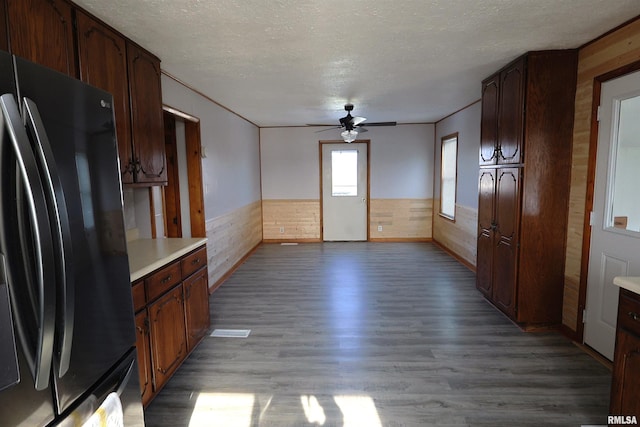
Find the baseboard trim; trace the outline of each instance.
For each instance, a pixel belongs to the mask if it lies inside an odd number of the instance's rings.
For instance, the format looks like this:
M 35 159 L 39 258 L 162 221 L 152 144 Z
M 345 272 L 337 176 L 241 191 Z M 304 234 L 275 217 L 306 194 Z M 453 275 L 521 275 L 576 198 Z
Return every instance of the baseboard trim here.
M 421 243 L 428 242 L 432 242 L 432 238 L 370 238 L 369 241 L 379 243 L 377 242 L 401 243 L 411 243 L 416 242 Z
M 569 339 L 580 345 L 582 340 L 577 331 L 575 331 L 570 328 L 566 325 L 565 324 L 561 324 L 560 328 L 560 332 Z
M 438 247 L 454 258 L 459 262 L 462 264 L 475 274 L 477 271 L 475 266 L 466 260 L 459 256 L 459 255 L 443 245 L 439 242 L 433 239 L 433 243 Z
M 209 296 L 222 285 L 240 266 L 242 264 L 255 252 L 262 243 L 261 241 L 250 250 L 237 262 L 219 279 L 211 286 L 209 288 Z
M 263 239 L 261 243 L 270 244 L 292 243 L 318 243 L 323 242 L 319 239 L 312 238 L 314 239 Z

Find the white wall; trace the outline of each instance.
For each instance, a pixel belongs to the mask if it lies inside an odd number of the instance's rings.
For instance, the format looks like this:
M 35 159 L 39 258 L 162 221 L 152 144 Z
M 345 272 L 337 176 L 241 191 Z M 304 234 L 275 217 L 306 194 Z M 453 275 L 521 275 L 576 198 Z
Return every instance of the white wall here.
M 202 159 L 203 182 L 206 220 L 215 218 L 260 200 L 260 168 L 259 129 L 254 125 L 214 103 L 163 74 L 162 79 L 163 103 L 200 119 L 202 145 L 206 158 Z
M 432 198 L 433 180 L 434 124 L 411 124 L 392 127 L 370 128 L 368 132 L 361 134 L 358 139 L 363 140 L 370 139 L 370 176 L 371 198 Z M 315 132 L 327 128 L 303 127 L 288 127 L 284 128 L 260 128 L 260 140 L 263 199 L 319 199 L 320 178 L 319 163 L 319 140 L 340 140 L 339 130 L 327 130 L 323 132 Z
M 478 102 L 441 121 L 436 124 L 435 159 L 435 181 L 434 190 L 435 198 L 440 198 L 440 175 L 441 141 L 442 137 L 458 132 L 458 150 L 456 204 L 475 209 L 478 209 L 478 176 L 479 170 L 478 163 L 480 136 L 481 103 Z

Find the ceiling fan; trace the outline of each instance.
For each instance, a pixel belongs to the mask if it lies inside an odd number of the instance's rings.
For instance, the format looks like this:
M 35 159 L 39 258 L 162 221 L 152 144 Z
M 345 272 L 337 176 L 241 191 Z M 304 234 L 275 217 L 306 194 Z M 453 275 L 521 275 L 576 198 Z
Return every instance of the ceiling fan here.
M 340 126 L 336 126 L 329 129 L 324 129 L 318 132 L 334 129 L 345 129 L 341 134 L 344 141 L 349 143 L 355 141 L 358 133 L 367 132 L 366 126 L 396 126 L 397 122 L 382 122 L 364 123 L 367 119 L 363 117 L 354 116 L 350 115 L 354 108 L 354 104 L 345 104 L 344 109 L 348 112 L 346 116 L 339 119 Z M 308 126 L 329 126 L 325 124 L 308 124 Z

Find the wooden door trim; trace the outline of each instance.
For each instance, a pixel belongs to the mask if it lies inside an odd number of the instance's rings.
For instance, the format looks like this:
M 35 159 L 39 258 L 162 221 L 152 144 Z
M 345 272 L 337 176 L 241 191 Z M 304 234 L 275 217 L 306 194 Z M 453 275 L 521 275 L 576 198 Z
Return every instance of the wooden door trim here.
M 191 237 L 206 237 L 206 221 L 204 208 L 204 204 L 202 164 L 202 153 L 200 119 L 173 107 L 167 105 L 163 105 L 163 111 L 168 114 L 178 117 L 184 120 L 187 170 L 187 179 L 189 191 L 188 195 L 191 229 Z
M 200 121 L 193 121 L 187 120 L 185 123 L 185 139 L 187 158 L 187 171 L 189 194 L 189 205 L 191 225 L 191 237 L 206 237 L 206 223 L 204 207 L 204 203 L 202 169 L 202 157 L 201 136 Z
M 590 252 L 590 243 L 591 235 L 590 214 L 593 209 L 595 185 L 596 166 L 598 142 L 599 124 L 597 117 L 597 112 L 600 101 L 602 84 L 608 81 L 640 70 L 640 61 L 636 61 L 605 73 L 595 77 L 593 83 L 593 87 L 591 115 L 590 137 L 588 158 L 587 181 L 585 208 L 583 222 L 583 233 L 582 250 L 578 299 L 577 326 L 575 334 L 565 331 L 574 339 L 579 342 L 584 342 L 584 321 L 583 314 L 586 307 L 587 281 Z
M 320 221 L 320 241 L 324 242 L 323 229 L 323 158 L 322 147 L 326 144 L 348 144 L 341 140 L 319 140 L 319 170 L 320 204 L 320 211 L 319 215 Z M 370 140 L 357 140 L 353 143 L 365 143 L 367 148 L 367 171 L 366 208 L 366 241 L 370 241 L 370 180 Z

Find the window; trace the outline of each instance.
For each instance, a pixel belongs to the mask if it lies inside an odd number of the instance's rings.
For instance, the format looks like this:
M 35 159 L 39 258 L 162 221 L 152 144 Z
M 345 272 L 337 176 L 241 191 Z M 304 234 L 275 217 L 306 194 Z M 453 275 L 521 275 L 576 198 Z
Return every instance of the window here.
M 457 165 L 457 142 L 458 134 L 456 133 L 442 138 L 441 149 L 441 183 L 440 206 L 440 215 L 449 219 L 454 220 L 455 216 Z
M 614 119 L 618 120 L 613 124 L 615 133 L 612 137 L 611 152 L 609 156 L 610 161 L 608 205 L 605 212 L 608 228 L 622 229 L 628 234 L 637 234 L 640 230 L 640 200 L 637 196 L 637 184 L 640 179 L 640 173 L 638 166 L 640 159 L 640 137 L 638 133 L 640 129 L 637 118 L 640 111 L 640 94 L 616 101 L 614 108 Z
M 332 170 L 332 196 L 358 196 L 358 170 L 357 166 L 358 162 L 358 150 L 337 150 L 331 152 Z

